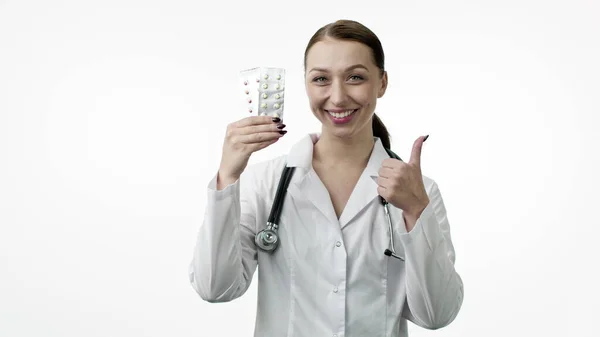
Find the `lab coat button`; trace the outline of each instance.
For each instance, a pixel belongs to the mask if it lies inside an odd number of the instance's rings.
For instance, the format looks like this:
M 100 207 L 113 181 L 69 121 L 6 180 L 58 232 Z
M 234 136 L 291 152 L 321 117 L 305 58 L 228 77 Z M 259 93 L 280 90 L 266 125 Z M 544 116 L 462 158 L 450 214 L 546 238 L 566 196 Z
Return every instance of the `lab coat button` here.
M 336 244 L 337 247 L 340 247 L 341 246 L 341 242 L 339 241 L 337 241 Z
M 338 292 L 338 288 L 336 287 L 334 287 L 333 290 L 334 293 L 337 293 Z

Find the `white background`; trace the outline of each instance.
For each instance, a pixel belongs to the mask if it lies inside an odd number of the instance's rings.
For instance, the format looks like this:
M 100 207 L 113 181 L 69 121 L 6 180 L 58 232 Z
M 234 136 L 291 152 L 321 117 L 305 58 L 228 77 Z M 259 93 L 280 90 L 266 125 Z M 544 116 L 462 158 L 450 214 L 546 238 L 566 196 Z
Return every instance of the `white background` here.
M 247 115 L 235 108 L 237 71 L 259 65 L 287 68 L 285 121 L 289 132 L 279 143 L 254 155 L 252 163 L 282 154 L 308 132 L 320 131 L 318 122 L 309 111 L 303 85 L 302 53 L 311 35 L 322 25 L 341 18 L 357 19 L 377 33 L 384 46 L 391 85 L 376 110 L 393 134 L 392 147 L 400 156 L 408 158 L 413 141 L 421 134 L 430 134 L 422 156 L 423 173 L 438 181 L 447 205 L 457 257 L 456 266 L 465 283 L 465 301 L 457 320 L 445 329 L 430 332 L 411 325 L 411 336 L 598 336 L 598 233 L 599 112 L 600 6 L 596 1 L 301 1 L 288 4 L 282 1 L 215 2 L 210 9 L 199 1 L 24 1 L 0 1 L 0 336 L 118 337 L 123 336 L 252 336 L 255 314 L 256 282 L 242 298 L 228 304 L 205 304 L 188 284 L 187 269 L 204 209 L 207 184 L 218 168 L 226 124 Z

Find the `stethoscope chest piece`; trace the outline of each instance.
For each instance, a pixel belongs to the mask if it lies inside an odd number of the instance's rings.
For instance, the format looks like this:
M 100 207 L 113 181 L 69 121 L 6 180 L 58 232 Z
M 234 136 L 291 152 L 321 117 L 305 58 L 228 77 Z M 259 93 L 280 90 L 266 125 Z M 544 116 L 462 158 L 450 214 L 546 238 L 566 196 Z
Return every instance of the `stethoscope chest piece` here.
M 265 229 L 256 234 L 255 239 L 256 244 L 261 250 L 269 252 L 273 251 L 278 247 L 279 241 L 278 235 L 276 231 L 277 229 L 277 225 L 269 223 Z

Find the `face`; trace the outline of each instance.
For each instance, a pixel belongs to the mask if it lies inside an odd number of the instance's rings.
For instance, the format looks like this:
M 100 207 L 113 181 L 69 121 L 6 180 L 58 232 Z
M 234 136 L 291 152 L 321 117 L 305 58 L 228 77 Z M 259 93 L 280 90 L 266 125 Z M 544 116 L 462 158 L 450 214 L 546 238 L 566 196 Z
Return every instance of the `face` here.
M 372 119 L 378 98 L 382 97 L 387 87 L 387 74 L 380 75 L 380 70 L 375 64 L 369 47 L 361 43 L 327 38 L 313 45 L 307 54 L 306 63 L 305 84 L 310 106 L 313 113 L 321 122 L 323 127 L 323 133 L 327 132 L 339 137 L 345 138 L 368 134 L 372 136 Z

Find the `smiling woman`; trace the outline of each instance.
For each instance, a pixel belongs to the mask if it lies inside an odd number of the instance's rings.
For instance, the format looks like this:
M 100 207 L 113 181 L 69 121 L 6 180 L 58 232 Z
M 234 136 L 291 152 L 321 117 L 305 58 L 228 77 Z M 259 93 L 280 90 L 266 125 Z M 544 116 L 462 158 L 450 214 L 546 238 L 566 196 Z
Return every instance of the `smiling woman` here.
M 363 115 L 361 121 L 355 122 L 355 129 L 360 129 L 368 122 L 372 120 L 373 136 L 380 138 L 385 148 L 390 148 L 390 138 L 386 127 L 374 112 L 378 98 L 382 97 L 385 93 L 388 80 L 384 65 L 385 60 L 383 48 L 377 36 L 368 28 L 357 22 L 349 20 L 340 20 L 319 29 L 310 40 L 306 48 L 304 61 L 307 91 L 313 113 L 323 122 L 319 115 L 319 110 L 324 111 L 331 115 L 334 124 L 345 124 L 355 117 L 348 118 L 360 109 Z M 317 107 L 328 96 L 332 106 L 328 109 Z M 344 107 L 352 104 L 357 107 Z
M 305 337 L 408 336 L 407 321 L 428 329 L 438 329 L 451 323 L 460 311 L 463 299 L 463 282 L 454 267 L 455 255 L 443 199 L 435 181 L 422 175 L 420 160 L 422 145 L 428 136 L 421 136 L 414 143 L 410 159 L 405 163 L 391 151 L 388 131 L 374 113 L 377 102 L 385 93 L 388 81 L 381 44 L 375 34 L 358 22 L 345 20 L 327 25 L 317 31 L 308 43 L 305 54 L 305 85 L 311 111 L 321 123 L 321 132 L 307 135 L 296 144 L 287 155 L 247 167 L 251 154 L 276 142 L 285 132 L 280 119 L 264 116 L 251 116 L 230 124 L 225 137 L 219 169 L 208 184 L 206 210 L 189 271 L 190 282 L 201 298 L 209 302 L 228 302 L 242 296 L 250 286 L 255 271 L 259 269 L 258 302 L 255 336 L 290 336 Z

